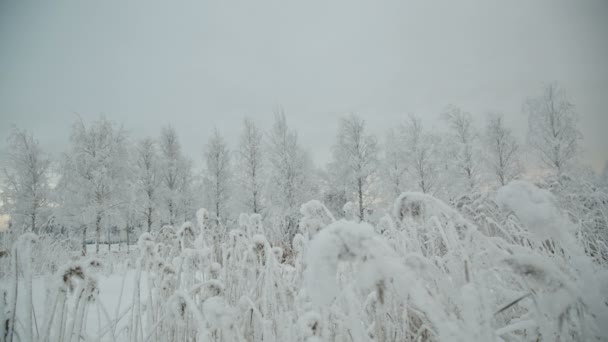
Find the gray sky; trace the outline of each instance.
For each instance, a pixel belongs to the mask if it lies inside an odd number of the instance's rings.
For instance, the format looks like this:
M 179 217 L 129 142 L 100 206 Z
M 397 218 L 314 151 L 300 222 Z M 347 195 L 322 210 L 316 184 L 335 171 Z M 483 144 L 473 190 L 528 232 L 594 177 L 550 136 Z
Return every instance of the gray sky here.
M 525 97 L 539 93 L 542 82 L 557 81 L 567 90 L 580 115 L 585 160 L 598 170 L 608 156 L 608 1 L 377 1 L 297 1 L 293 0 L 257 1 L 46 1 L 0 0 L 0 140 L 5 138 L 12 123 L 29 130 L 55 155 L 66 147 L 71 123 L 77 112 L 88 121 L 102 113 L 108 118 L 124 124 L 134 138 L 158 134 L 162 125 L 170 122 L 176 127 L 185 151 L 200 164 L 203 146 L 216 125 L 232 144 L 236 142 L 243 116 L 254 117 L 263 128 L 270 128 L 275 106 L 284 106 L 290 126 L 298 128 L 300 139 L 319 165 L 329 160 L 339 116 L 354 111 L 367 120 L 373 132 L 380 134 L 412 112 L 422 116 L 429 127 L 437 124 L 440 111 L 450 102 L 474 114 L 480 127 L 487 110 L 504 111 L 510 124 L 523 138 L 527 120 L 520 110 Z

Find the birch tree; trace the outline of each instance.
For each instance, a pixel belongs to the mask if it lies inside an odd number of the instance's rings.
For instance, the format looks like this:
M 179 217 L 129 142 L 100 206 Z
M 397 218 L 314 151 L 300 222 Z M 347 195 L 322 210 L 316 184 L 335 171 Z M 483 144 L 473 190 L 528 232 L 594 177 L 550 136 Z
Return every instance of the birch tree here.
M 205 188 L 208 195 L 210 203 L 215 210 L 216 216 L 218 220 L 223 219 L 229 198 L 229 187 L 232 176 L 230 166 L 230 153 L 227 144 L 216 129 L 212 137 L 206 146 L 204 155 L 206 168 L 205 173 Z
M 156 144 L 152 138 L 147 138 L 140 141 L 137 145 L 134 152 L 135 162 L 135 189 L 137 197 L 138 210 L 140 214 L 140 217 L 144 216 L 145 225 L 149 233 L 154 223 L 154 218 L 158 215 L 157 210 L 159 198 L 159 188 L 162 180 L 160 172 L 160 163 L 159 156 Z
M 341 119 L 336 143 L 333 148 L 333 155 L 334 161 L 332 167 L 338 170 L 338 175 L 346 181 L 349 187 L 350 193 L 354 194 L 354 201 L 357 205 L 358 209 L 358 216 L 360 221 L 364 220 L 365 212 L 368 207 L 373 201 L 373 194 L 372 181 L 378 170 L 378 146 L 376 138 L 365 131 L 365 121 L 353 114 Z
M 183 165 L 183 158 L 181 154 L 181 148 L 176 131 L 172 126 L 164 126 L 161 131 L 160 141 L 161 157 L 161 182 L 163 189 L 163 193 L 162 200 L 165 207 L 168 220 L 170 225 L 175 225 L 177 214 L 177 200 L 180 176 L 179 173 Z
M 498 113 L 490 113 L 487 118 L 485 140 L 488 153 L 488 162 L 491 169 L 501 186 L 505 185 L 511 180 L 517 177 L 521 171 L 520 162 L 518 156 L 519 146 L 514 137 L 511 130 L 504 125 L 503 115 Z
M 424 132 L 420 119 L 414 115 L 410 115 L 403 126 L 403 130 L 407 162 L 409 166 L 407 171 L 419 190 L 425 193 L 431 193 L 434 191 L 439 179 L 439 165 L 437 157 L 439 139 L 431 134 Z
M 312 171 L 312 163 L 308 155 L 299 145 L 297 133 L 289 129 L 284 112 L 280 111 L 275 114 L 275 121 L 269 139 L 269 146 L 268 150 L 269 156 L 270 180 L 268 190 L 268 194 L 274 214 L 280 221 L 279 226 L 278 238 L 288 241 L 295 235 L 300 205 L 307 199 L 310 186 L 310 178 Z
M 38 141 L 34 139 L 33 135 L 14 126 L 8 139 L 8 152 L 6 162 L 7 167 L 3 169 L 4 177 L 3 187 L 0 193 L 3 205 L 0 209 L 6 212 L 10 217 L 12 228 L 17 228 L 21 232 L 39 232 L 41 218 L 46 214 L 49 194 L 49 169 L 50 161 L 48 156 L 43 151 Z
M 190 220 L 194 217 L 195 212 L 200 206 L 200 201 L 197 201 L 195 191 L 199 188 L 193 169 L 193 163 L 192 159 L 183 156 L 181 159 L 178 175 L 177 200 L 176 217 L 180 217 L 183 222 Z
M 125 204 L 123 193 L 127 188 L 129 171 L 127 166 L 128 155 L 126 147 L 127 139 L 125 131 L 102 117 L 87 127 L 82 120 L 78 119 L 73 125 L 70 140 L 70 149 L 67 156 L 63 177 L 69 177 L 65 182 L 67 196 L 74 199 L 68 199 L 70 204 L 76 206 L 75 211 L 81 213 L 81 223 L 83 227 L 83 243 L 86 238 L 87 226 L 94 227 L 95 234 L 96 252 L 99 252 L 99 245 L 102 227 L 110 228 L 116 221 L 120 214 L 120 207 Z
M 384 157 L 382 162 L 383 166 L 383 176 L 387 191 L 393 199 L 398 197 L 404 190 L 406 184 L 407 168 L 408 168 L 405 150 L 403 142 L 402 135 L 397 132 L 393 129 L 389 129 L 386 134 L 384 150 Z
M 262 141 L 262 134 L 253 121 L 246 118 L 243 122 L 243 127 L 237 152 L 237 166 L 236 171 L 238 174 L 239 183 L 246 192 L 244 201 L 247 208 L 250 212 L 259 213 L 261 209 L 262 201 L 263 178 L 265 170 Z
M 577 127 L 578 117 L 573 104 L 568 99 L 564 90 L 559 88 L 557 84 L 553 83 L 544 87 L 540 96 L 527 99 L 524 105 L 524 112 L 528 114 L 528 142 L 535 151 L 543 164 L 552 170 L 559 177 L 571 163 L 576 156 L 581 135 Z
M 476 145 L 478 136 L 473 125 L 473 121 L 471 115 L 454 106 L 450 106 L 443 115 L 452 131 L 458 147 L 457 164 L 457 169 L 464 178 L 468 190 L 474 189 L 478 181 L 479 171 L 479 167 L 478 154 L 476 150 Z

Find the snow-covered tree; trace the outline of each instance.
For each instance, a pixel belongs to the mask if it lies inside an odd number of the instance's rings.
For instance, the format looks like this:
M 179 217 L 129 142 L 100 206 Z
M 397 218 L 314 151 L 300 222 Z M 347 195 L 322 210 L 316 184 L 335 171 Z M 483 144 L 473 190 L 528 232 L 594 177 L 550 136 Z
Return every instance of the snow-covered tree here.
M 205 189 L 208 196 L 209 203 L 215 210 L 216 216 L 218 220 L 225 218 L 230 192 L 230 184 L 232 176 L 230 152 L 226 142 L 216 129 L 213 135 L 206 146 L 204 154 L 205 160 Z
M 195 212 L 201 205 L 200 200 L 197 200 L 197 191 L 200 191 L 200 185 L 198 181 L 198 177 L 195 176 L 193 168 L 193 162 L 191 158 L 182 157 L 181 166 L 179 174 L 177 205 L 177 209 L 176 213 L 184 222 L 193 219 Z
M 156 144 L 152 138 L 147 138 L 140 141 L 135 148 L 134 154 L 135 162 L 134 169 L 135 185 L 135 189 L 137 196 L 137 210 L 144 219 L 148 232 L 151 232 L 155 217 L 158 215 L 157 210 L 159 203 L 159 189 L 162 179 L 161 177 L 160 160 Z
M 10 216 L 12 229 L 17 229 L 21 232 L 39 232 L 41 217 L 45 215 L 49 191 L 49 169 L 50 161 L 48 157 L 43 151 L 38 141 L 34 139 L 33 135 L 14 126 L 8 140 L 8 152 L 4 172 L 4 178 L 2 190 L 0 194 L 3 205 L 0 209 Z
M 519 146 L 515 138 L 512 133 L 511 129 L 507 128 L 504 123 L 503 115 L 499 113 L 490 113 L 487 118 L 485 137 L 485 141 L 487 149 L 489 166 L 497 178 L 500 185 L 504 186 L 511 180 L 517 177 L 521 171 L 520 161 L 518 155 Z
M 473 120 L 471 114 L 463 111 L 459 108 L 454 106 L 449 106 L 444 113 L 444 117 L 453 133 L 453 137 L 458 147 L 457 160 L 457 170 L 464 178 L 467 188 L 470 190 L 474 189 L 478 182 L 479 172 L 479 167 L 478 154 L 476 150 L 476 144 L 478 136 L 473 125 Z
M 127 189 L 129 173 L 128 165 L 127 138 L 125 131 L 120 127 L 116 127 L 113 123 L 102 117 L 87 127 L 83 121 L 79 119 L 73 124 L 70 140 L 70 149 L 66 157 L 63 177 L 69 205 L 75 206 L 71 212 L 77 214 L 83 227 L 83 240 L 86 240 L 86 232 L 89 225 L 95 229 L 96 252 L 98 253 L 102 227 L 109 229 L 114 225 L 120 216 L 120 207 L 126 203 L 124 193 Z
M 312 172 L 312 163 L 309 156 L 298 143 L 298 137 L 296 132 L 288 128 L 284 112 L 280 111 L 275 116 L 275 121 L 269 139 L 269 166 L 270 178 L 268 186 L 268 196 L 275 215 L 280 221 L 279 233 L 285 241 L 290 241 L 296 231 L 300 205 L 307 199 L 307 193 L 310 193 L 310 176 Z
M 235 170 L 240 184 L 245 191 L 245 197 L 244 201 L 247 208 L 250 212 L 259 213 L 262 207 L 262 193 L 265 168 L 262 141 L 262 133 L 251 119 L 245 119 L 243 122 L 243 129 L 240 138 L 237 154 L 237 167 Z
M 552 83 L 544 87 L 540 96 L 526 99 L 523 109 L 528 115 L 528 141 L 530 145 L 537 153 L 541 161 L 557 175 L 561 175 L 570 164 L 576 156 L 578 149 L 578 143 L 581 138 L 581 134 L 577 127 L 578 116 L 574 109 L 574 105 L 570 103 L 564 90 L 556 84 Z
M 333 148 L 333 161 L 330 167 L 336 169 L 338 177 L 346 181 L 349 193 L 354 195 L 353 201 L 357 204 L 359 220 L 364 220 L 364 214 L 373 199 L 372 189 L 374 177 L 376 176 L 379 161 L 378 156 L 379 151 L 376 137 L 365 132 L 365 121 L 353 114 L 341 119 L 336 143 Z
M 344 205 L 349 201 L 349 197 L 347 195 L 347 188 L 346 183 L 337 176 L 337 170 L 331 168 L 317 169 L 316 181 L 319 185 L 320 195 L 322 201 L 332 213 L 338 217 L 342 215 Z
M 387 193 L 393 198 L 397 198 L 405 189 L 408 164 L 406 158 L 405 148 L 402 143 L 402 139 L 401 135 L 391 128 L 387 132 L 385 139 L 383 166 L 383 177 Z
M 407 172 L 417 185 L 418 189 L 424 193 L 432 193 L 437 185 L 439 178 L 439 171 L 440 167 L 438 157 L 438 149 L 439 139 L 434 135 L 424 132 L 420 119 L 414 115 L 410 115 L 403 127 L 404 140 L 404 144 L 408 166 Z
M 185 178 L 184 174 L 189 174 L 191 165 L 182 155 L 181 148 L 176 131 L 172 126 L 166 126 L 162 128 L 159 142 L 161 153 L 161 172 L 162 198 L 163 208 L 166 213 L 166 217 L 170 225 L 174 225 L 178 216 L 179 208 L 179 203 L 180 189 L 184 189 L 183 182 Z

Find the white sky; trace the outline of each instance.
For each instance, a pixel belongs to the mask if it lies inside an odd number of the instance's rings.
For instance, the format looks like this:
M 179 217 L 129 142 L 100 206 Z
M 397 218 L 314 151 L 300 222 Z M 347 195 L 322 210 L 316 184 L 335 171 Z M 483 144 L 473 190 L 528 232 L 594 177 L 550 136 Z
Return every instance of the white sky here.
M 373 132 L 380 134 L 401 121 L 409 113 L 421 114 L 429 127 L 437 125 L 440 111 L 448 104 L 455 104 L 474 114 L 480 127 L 487 110 L 502 110 L 520 137 L 525 135 L 526 119 L 520 108 L 526 96 L 537 94 L 543 82 L 557 81 L 567 90 L 580 115 L 585 160 L 598 170 L 608 157 L 608 1 L 547 1 L 373 1 L 369 0 L 183 1 L 48 1 L 0 0 L 0 139 L 6 136 L 11 124 L 30 130 L 55 156 L 66 147 L 74 112 L 91 121 L 100 114 L 124 124 L 134 138 L 158 134 L 162 125 L 171 122 L 177 129 L 186 153 L 200 164 L 203 147 L 216 125 L 232 144 L 236 143 L 243 115 L 251 116 L 264 128 L 271 128 L 273 108 L 281 104 L 288 116 L 288 124 L 298 129 L 301 141 L 321 166 L 329 159 L 340 115 L 354 111 L 367 120 Z

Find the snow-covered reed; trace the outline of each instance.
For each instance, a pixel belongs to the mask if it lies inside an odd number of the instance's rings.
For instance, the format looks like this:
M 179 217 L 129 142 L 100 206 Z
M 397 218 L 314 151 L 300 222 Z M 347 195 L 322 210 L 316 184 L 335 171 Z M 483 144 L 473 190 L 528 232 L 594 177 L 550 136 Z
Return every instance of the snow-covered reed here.
M 0 298 L 6 307 L 0 313 L 9 330 L 0 330 L 5 340 L 60 341 L 96 340 L 141 342 L 148 341 L 308 341 L 599 341 L 608 339 L 608 275 L 606 265 L 588 253 L 588 244 L 582 243 L 576 226 L 559 207 L 551 193 L 521 181 L 513 182 L 499 190 L 496 195 L 460 198 L 453 207 L 427 194 L 405 193 L 398 197 L 388 214 L 375 223 L 362 222 L 345 207 L 346 218 L 337 220 L 320 201 L 311 201 L 302 205 L 299 229 L 287 253 L 281 244 L 272 244 L 260 215 L 242 214 L 234 227 L 221 227 L 203 208 L 197 212 L 197 224 L 184 223 L 177 229 L 168 225 L 156 232 L 142 234 L 138 241 L 138 258 L 127 281 L 133 284 L 132 293 L 120 293 L 119 304 L 112 313 L 95 298 L 104 291 L 97 279 L 102 266 L 98 260 L 70 261 L 53 274 L 40 327 L 33 318 L 30 286 L 24 293 L 18 292 L 17 282 L 31 283 L 30 248 L 37 243 L 34 235 L 25 235 L 15 243 L 13 280 Z M 99 311 L 96 331 L 86 324 L 89 310 Z M 15 313 L 19 296 L 26 298 L 26 310 Z

